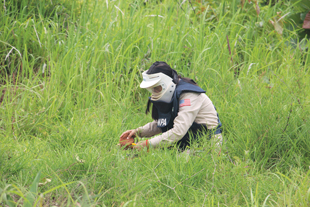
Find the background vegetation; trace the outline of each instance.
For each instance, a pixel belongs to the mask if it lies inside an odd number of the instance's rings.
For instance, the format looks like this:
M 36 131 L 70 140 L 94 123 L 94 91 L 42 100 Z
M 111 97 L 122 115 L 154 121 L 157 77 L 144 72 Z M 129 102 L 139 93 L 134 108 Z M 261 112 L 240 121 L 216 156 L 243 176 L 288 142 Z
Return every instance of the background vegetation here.
M 217 1 L 141 1 L 135 0 L 109 1 L 24 0 L 0 2 L 0 92 L 0 206 L 157 206 L 310 206 L 309 169 L 310 144 L 309 127 L 310 102 L 309 69 L 310 64 L 308 30 L 302 29 L 303 22 L 310 9 L 308 1 L 248 1 L 243 0 Z M 224 127 L 225 143 L 221 155 L 214 154 L 209 142 L 202 137 L 202 146 L 193 146 L 191 156 L 180 153 L 175 149 L 152 149 L 148 152 L 123 151 L 116 146 L 120 135 L 124 130 L 138 127 L 150 121 L 151 117 L 144 114 L 148 92 L 139 88 L 141 73 L 157 60 L 166 61 L 182 75 L 195 79 L 211 99 L 217 108 Z

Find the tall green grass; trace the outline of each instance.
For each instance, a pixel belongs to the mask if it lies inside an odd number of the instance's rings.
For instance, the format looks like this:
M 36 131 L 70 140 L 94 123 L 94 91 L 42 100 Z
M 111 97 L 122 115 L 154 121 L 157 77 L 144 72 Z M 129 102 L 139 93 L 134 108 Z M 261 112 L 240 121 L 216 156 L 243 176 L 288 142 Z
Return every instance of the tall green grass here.
M 293 11 L 291 6 L 281 4 L 261 6 L 261 12 L 258 17 L 252 4 L 248 4 L 242 9 L 238 1 L 223 1 L 210 5 L 201 13 L 187 1 L 180 6 L 176 1 L 143 2 L 142 1 L 78 1 L 71 3 L 64 1 L 20 2 L 16 5 L 10 1 L 2 2 L 1 21 L 0 47 L 1 51 L 1 89 L 4 93 L 0 113 L 0 205 L 50 205 L 70 206 L 74 205 L 125 206 L 153 206 L 158 205 L 183 206 L 279 206 L 290 205 L 305 206 L 309 205 L 309 114 L 309 40 L 297 40 L 297 33 L 285 29 L 280 36 L 269 22 L 280 10 L 283 15 Z M 196 152 L 189 157 L 174 150 L 152 149 L 149 153 L 123 151 L 116 146 L 119 136 L 124 130 L 141 126 L 152 119 L 144 114 L 148 93 L 139 88 L 141 73 L 157 60 L 165 61 L 183 75 L 194 79 L 205 90 L 218 110 L 224 129 L 225 144 L 221 156 L 214 155 L 208 141 L 203 139 L 203 147 L 193 147 Z

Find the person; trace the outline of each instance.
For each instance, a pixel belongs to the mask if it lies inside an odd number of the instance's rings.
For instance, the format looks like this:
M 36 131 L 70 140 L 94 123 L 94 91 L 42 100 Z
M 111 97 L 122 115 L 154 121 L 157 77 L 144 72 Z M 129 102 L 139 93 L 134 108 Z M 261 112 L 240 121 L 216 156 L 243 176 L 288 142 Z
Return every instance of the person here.
M 120 139 L 132 139 L 137 136 L 141 137 L 152 138 L 141 141 L 131 147 L 135 149 L 140 149 L 151 146 L 153 147 L 177 145 L 179 149 L 184 150 L 191 145 L 192 141 L 196 139 L 207 131 L 210 139 L 219 147 L 222 143 L 222 125 L 215 107 L 210 99 L 200 87 L 191 79 L 187 78 L 183 78 L 165 62 L 157 61 L 146 71 L 142 73 L 143 79 L 139 87 L 146 89 L 151 93 L 147 105 L 146 114 L 149 113 L 151 104 L 153 105 L 152 110 L 152 115 L 153 121 L 139 128 L 125 131 L 121 134 Z

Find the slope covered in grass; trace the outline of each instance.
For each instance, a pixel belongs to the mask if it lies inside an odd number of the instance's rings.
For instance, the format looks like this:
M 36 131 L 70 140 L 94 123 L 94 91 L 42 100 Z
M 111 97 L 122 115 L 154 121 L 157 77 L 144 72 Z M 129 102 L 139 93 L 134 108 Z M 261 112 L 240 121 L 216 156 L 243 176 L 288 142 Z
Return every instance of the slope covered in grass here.
M 309 188 L 310 144 L 309 127 L 310 101 L 309 89 L 309 40 L 298 38 L 297 31 L 283 25 L 293 24 L 288 15 L 294 12 L 294 7 L 286 2 L 280 2 L 274 5 L 259 4 L 260 10 L 258 15 L 256 6 L 245 1 L 243 8 L 239 1 L 180 2 L 174 1 L 143 2 L 137 1 L 40 1 L 20 1 L 1 2 L 0 65 L 1 90 L 0 121 L 0 205 L 50 205 L 69 206 L 77 205 L 120 206 L 204 206 L 283 206 L 287 205 L 306 206 L 310 205 Z M 202 136 L 201 146 L 195 145 L 190 156 L 180 153 L 175 149 L 152 149 L 148 152 L 123 151 L 116 146 L 120 135 L 124 130 L 136 128 L 150 121 L 151 117 L 144 114 L 148 92 L 139 88 L 141 73 L 157 60 L 166 61 L 183 76 L 193 78 L 205 90 L 217 108 L 223 125 L 225 142 L 221 155 L 214 154 L 209 142 Z

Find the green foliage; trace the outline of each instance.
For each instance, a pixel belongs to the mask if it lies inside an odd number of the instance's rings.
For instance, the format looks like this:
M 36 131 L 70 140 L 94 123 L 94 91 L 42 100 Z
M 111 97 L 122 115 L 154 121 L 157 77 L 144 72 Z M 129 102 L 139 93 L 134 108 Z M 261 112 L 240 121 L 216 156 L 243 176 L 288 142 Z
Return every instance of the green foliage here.
M 298 36 L 301 38 L 305 38 L 306 36 L 309 40 L 310 34 L 310 33 L 309 29 L 302 29 L 303 24 L 307 13 L 310 12 L 310 2 L 306 0 L 294 0 L 290 2 L 292 6 L 293 11 L 289 16 L 290 21 L 288 22 L 287 27 L 288 29 L 292 31 L 297 30 L 298 32 Z
M 47 0 L 43 1 L 33 1 L 20 0 L 18 1 L 5 1 L 0 3 L 1 9 L 0 14 L 2 23 L 0 29 L 1 33 L 0 50 L 0 65 L 1 69 L 0 78 L 0 83 L 5 83 L 8 78 L 13 79 L 14 82 L 20 82 L 20 79 L 31 77 L 40 70 L 39 68 L 50 59 L 49 54 L 49 49 L 52 47 L 58 47 L 57 52 L 62 48 L 60 46 L 63 41 L 70 23 L 75 22 L 75 14 L 79 14 L 78 7 L 73 3 L 68 3 L 68 1 L 51 1 Z M 25 61 L 29 64 L 30 70 L 28 68 L 24 63 Z
M 283 206 L 288 205 L 309 206 L 309 158 L 310 147 L 308 115 L 310 111 L 309 102 L 309 40 L 298 38 L 298 30 L 284 26 L 292 21 L 286 14 L 300 12 L 292 3 L 284 1 L 273 4 L 259 2 L 260 12 L 258 16 L 256 4 L 245 1 L 242 8 L 240 1 L 189 1 L 179 3 L 167 1 L 5 1 L 6 9 L 1 10 L 0 43 L 0 74 L 1 78 L 0 97 L 0 205 L 51 205 L 70 206 L 74 205 L 125 206 L 156 206 L 160 205 L 179 206 L 224 206 Z M 224 127 L 225 144 L 220 156 L 214 155 L 209 142 L 202 137 L 203 147 L 194 145 L 192 154 L 180 153 L 174 149 L 151 149 L 149 153 L 122 151 L 116 146 L 119 136 L 124 130 L 141 126 L 152 119 L 144 114 L 148 93 L 139 88 L 141 73 L 157 60 L 166 61 L 181 74 L 194 79 L 207 93 L 217 108 Z
M 30 187 L 29 191 L 25 200 L 24 207 L 29 207 L 33 206 L 35 199 L 35 197 L 38 191 L 38 187 L 41 173 L 39 172 L 36 176 L 33 182 Z

